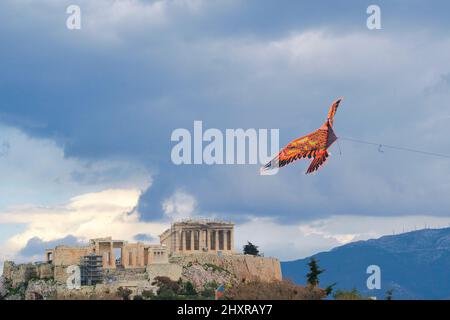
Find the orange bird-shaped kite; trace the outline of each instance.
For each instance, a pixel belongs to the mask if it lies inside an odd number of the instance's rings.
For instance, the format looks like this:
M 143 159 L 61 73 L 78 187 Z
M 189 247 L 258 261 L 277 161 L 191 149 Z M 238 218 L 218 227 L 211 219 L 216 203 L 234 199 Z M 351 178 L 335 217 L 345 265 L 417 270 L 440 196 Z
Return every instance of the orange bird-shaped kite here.
M 284 148 L 280 151 L 278 155 L 263 167 L 261 169 L 262 172 L 275 168 L 282 167 L 296 160 L 307 157 L 313 159 L 307 170 L 306 175 L 315 171 L 325 162 L 329 155 L 327 150 L 337 139 L 332 128 L 335 114 L 339 105 L 343 98 L 339 98 L 331 105 L 326 122 L 317 130 L 307 135 L 292 141 Z

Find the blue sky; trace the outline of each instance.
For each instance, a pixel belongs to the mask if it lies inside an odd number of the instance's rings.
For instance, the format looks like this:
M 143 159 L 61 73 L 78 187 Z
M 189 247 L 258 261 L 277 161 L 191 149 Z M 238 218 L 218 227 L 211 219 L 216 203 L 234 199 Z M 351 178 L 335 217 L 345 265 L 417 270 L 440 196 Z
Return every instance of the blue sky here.
M 336 116 L 335 128 L 337 135 L 449 154 L 450 39 L 448 14 L 450 7 L 447 1 L 376 1 L 381 8 L 382 30 L 368 30 L 366 8 L 374 1 L 203 1 L 199 0 L 143 1 L 78 0 L 82 13 L 82 30 L 70 31 L 65 26 L 67 6 L 75 1 L 5 1 L 0 3 L 0 133 L 0 144 L 5 146 L 0 159 L 1 183 L 0 213 L 2 257 L 30 258 L 38 240 L 50 245 L 69 236 L 85 239 L 101 231 L 93 223 L 104 224 L 106 220 L 98 220 L 98 212 L 109 212 L 102 204 L 118 215 L 104 218 L 117 224 L 113 236 L 154 239 L 173 219 L 188 217 L 212 217 L 236 221 L 241 232 L 238 244 L 248 239 L 260 243 L 268 254 L 286 258 L 294 258 L 350 241 L 423 225 L 445 226 L 449 224 L 450 160 L 388 150 L 377 152 L 378 148 L 340 141 L 342 155 L 335 144 L 329 164 L 315 176 L 305 176 L 306 163 L 298 162 L 269 177 L 258 175 L 258 166 L 176 166 L 170 161 L 171 133 L 176 128 L 192 128 L 194 120 L 202 120 L 205 128 L 280 128 L 280 145 L 311 131 L 323 123 L 330 103 L 339 96 L 346 97 Z M 292 234 L 292 244 L 270 240 L 278 234 Z M 44 218 L 61 219 L 60 223 L 45 224 Z M 121 197 L 122 201 L 110 203 L 109 196 Z M 286 247 L 297 248 L 288 254 L 284 252 Z M 76 215 L 70 225 L 67 215 Z

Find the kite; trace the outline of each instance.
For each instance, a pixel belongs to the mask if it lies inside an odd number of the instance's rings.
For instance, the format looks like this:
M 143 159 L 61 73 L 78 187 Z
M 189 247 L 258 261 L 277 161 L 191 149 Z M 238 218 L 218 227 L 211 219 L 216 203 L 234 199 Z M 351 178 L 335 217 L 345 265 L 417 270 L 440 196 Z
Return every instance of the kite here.
M 319 169 L 326 161 L 329 155 L 327 149 L 338 139 L 333 130 L 333 123 L 335 114 L 339 105 L 343 98 L 340 98 L 333 102 L 330 108 L 326 122 L 317 130 L 307 135 L 291 141 L 288 145 L 279 152 L 277 156 L 260 169 L 262 173 L 269 170 L 285 166 L 296 160 L 307 157 L 313 159 L 305 174 L 309 174 Z

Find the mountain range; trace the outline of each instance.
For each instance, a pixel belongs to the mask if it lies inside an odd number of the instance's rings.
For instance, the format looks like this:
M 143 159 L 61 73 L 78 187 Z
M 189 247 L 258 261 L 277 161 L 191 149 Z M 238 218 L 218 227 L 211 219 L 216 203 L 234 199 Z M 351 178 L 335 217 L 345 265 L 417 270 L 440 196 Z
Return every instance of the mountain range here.
M 385 236 L 375 239 L 353 242 L 333 249 L 327 252 L 322 252 L 306 258 L 293 261 L 281 262 L 283 278 L 288 278 L 299 284 L 305 284 L 309 269 L 307 264 L 312 257 L 316 258 L 320 267 L 325 270 L 319 277 L 321 287 L 336 283 L 335 289 L 348 290 L 356 289 L 365 296 L 373 296 L 384 300 L 387 290 L 393 289 L 393 299 L 450 299 L 450 227 L 441 229 L 425 229 L 394 235 Z M 375 289 L 369 290 L 366 283 L 368 278 L 371 274 L 365 273 L 369 265 L 376 265 L 380 267 L 381 273 L 381 289 Z

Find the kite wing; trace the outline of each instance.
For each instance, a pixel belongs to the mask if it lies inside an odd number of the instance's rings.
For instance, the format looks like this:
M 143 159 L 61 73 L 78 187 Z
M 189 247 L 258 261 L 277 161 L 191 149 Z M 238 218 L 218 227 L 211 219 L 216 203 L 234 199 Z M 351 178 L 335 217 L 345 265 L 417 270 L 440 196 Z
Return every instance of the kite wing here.
M 306 174 L 312 173 L 313 172 L 319 169 L 320 166 L 324 164 L 329 155 L 327 151 L 325 150 L 321 150 L 317 152 L 313 160 L 307 170 Z
M 312 157 L 316 158 L 317 155 L 321 155 L 320 151 L 326 144 L 327 139 L 328 135 L 326 130 L 319 130 L 300 138 L 296 139 L 291 142 L 284 148 L 279 152 L 277 156 L 260 169 L 262 171 L 266 171 L 271 169 L 276 168 L 282 167 L 292 162 L 305 157 L 311 158 Z M 325 161 L 323 161 L 319 164 L 321 164 Z
M 305 136 L 292 141 L 284 148 L 279 152 L 277 156 L 260 169 L 262 173 L 272 169 L 282 167 L 292 162 L 305 157 L 314 158 L 306 172 L 308 174 L 318 170 L 318 168 L 324 164 L 328 156 L 327 148 L 330 147 L 337 138 L 332 129 L 335 114 L 343 98 L 339 98 L 333 102 L 329 110 L 327 120 L 319 129 Z

